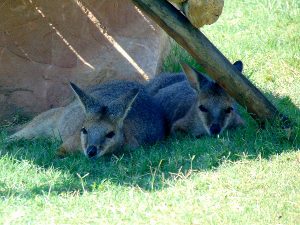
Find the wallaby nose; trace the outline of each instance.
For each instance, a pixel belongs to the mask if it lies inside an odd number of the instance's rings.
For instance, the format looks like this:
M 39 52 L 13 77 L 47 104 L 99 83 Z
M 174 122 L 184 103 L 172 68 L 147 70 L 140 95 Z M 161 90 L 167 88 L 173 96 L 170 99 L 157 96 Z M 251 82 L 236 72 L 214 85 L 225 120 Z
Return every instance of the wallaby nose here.
M 89 158 L 91 158 L 97 155 L 97 150 L 96 146 L 89 146 L 87 149 L 87 154 Z
M 210 132 L 212 135 L 216 135 L 220 133 L 221 129 L 221 128 L 219 124 L 212 124 L 210 128 Z

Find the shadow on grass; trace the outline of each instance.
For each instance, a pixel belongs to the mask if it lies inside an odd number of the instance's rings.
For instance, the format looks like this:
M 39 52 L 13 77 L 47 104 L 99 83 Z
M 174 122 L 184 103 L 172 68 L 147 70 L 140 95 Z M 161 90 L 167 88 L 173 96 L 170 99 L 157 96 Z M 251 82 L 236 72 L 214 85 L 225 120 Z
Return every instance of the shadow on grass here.
M 90 160 L 81 154 L 77 154 L 61 159 L 55 157 L 55 151 L 60 143 L 50 140 L 20 141 L 16 143 L 7 144 L 3 141 L 6 136 L 3 131 L 0 140 L 0 156 L 10 158 L 13 162 L 18 163 L 26 160 L 46 171 L 50 169 L 61 172 L 67 179 L 61 179 L 51 187 L 51 193 L 60 194 L 66 192 L 81 192 L 84 186 L 87 191 L 91 191 L 101 188 L 104 182 L 109 182 L 116 185 L 135 186 L 147 191 L 154 191 L 167 187 L 178 178 L 187 177 L 191 171 L 199 171 L 214 170 L 225 161 L 235 161 L 246 157 L 254 159 L 258 157 L 268 158 L 273 155 L 292 150 L 299 149 L 300 145 L 300 126 L 299 110 L 291 101 L 288 97 L 280 99 L 270 96 L 268 96 L 279 108 L 283 112 L 295 122 L 294 133 L 288 140 L 286 132 L 279 128 L 269 126 L 264 130 L 258 129 L 256 124 L 244 110 L 241 115 L 246 119 L 247 127 L 224 133 L 218 138 L 205 137 L 200 139 L 195 139 L 181 136 L 167 140 L 150 147 L 145 147 L 134 150 L 127 150 L 122 154 L 104 157 L 96 160 Z M 37 185 L 26 191 L 20 191 L 12 189 L 6 190 L 5 187 L 0 191 L 2 195 L 19 195 L 26 197 L 42 194 L 49 192 L 49 184 L 44 185 Z

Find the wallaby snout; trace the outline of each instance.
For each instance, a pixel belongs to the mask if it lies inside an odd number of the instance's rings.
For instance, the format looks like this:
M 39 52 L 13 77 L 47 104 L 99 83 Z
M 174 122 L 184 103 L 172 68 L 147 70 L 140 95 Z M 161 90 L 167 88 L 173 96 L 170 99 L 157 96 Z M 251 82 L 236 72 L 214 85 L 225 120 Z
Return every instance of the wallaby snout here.
M 211 135 L 218 135 L 221 131 L 221 126 L 218 124 L 212 124 L 209 130 Z
M 89 146 L 86 151 L 88 157 L 91 158 L 95 157 L 96 156 L 98 152 L 97 147 L 92 145 L 93 146 Z

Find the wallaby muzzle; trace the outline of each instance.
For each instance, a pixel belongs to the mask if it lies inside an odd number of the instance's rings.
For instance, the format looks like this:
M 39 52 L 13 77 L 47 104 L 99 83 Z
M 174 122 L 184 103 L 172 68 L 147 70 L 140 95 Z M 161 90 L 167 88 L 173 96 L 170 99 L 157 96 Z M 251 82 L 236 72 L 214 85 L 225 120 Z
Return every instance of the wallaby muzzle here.
M 217 135 L 221 132 L 221 128 L 219 124 L 212 124 L 210 128 L 210 134 L 213 135 Z
M 92 145 L 93 146 L 89 146 L 86 151 L 88 157 L 91 158 L 95 157 L 97 154 L 97 147 Z

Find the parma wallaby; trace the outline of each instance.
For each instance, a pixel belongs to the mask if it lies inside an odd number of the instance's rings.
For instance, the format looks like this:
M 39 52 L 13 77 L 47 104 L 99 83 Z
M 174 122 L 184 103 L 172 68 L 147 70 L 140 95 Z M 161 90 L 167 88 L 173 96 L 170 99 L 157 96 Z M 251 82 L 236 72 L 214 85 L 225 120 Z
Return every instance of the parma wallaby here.
M 211 135 L 216 135 L 221 133 L 227 128 L 234 128 L 245 123 L 243 122 L 236 110 L 235 103 L 233 99 L 215 82 L 186 64 L 181 64 L 184 73 L 170 74 L 162 74 L 151 80 L 147 86 L 148 93 L 154 96 L 155 100 L 159 103 L 163 110 L 169 126 L 169 131 L 171 134 L 179 130 L 196 137 L 199 137 L 206 134 Z M 242 71 L 243 65 L 241 61 L 238 61 L 233 64 L 240 71 Z
M 24 138 L 28 139 L 38 137 L 60 137 L 63 142 L 59 150 L 60 155 L 75 151 L 81 148 L 84 154 L 89 158 L 101 156 L 107 153 L 111 153 L 121 149 L 125 145 L 132 147 L 136 147 L 143 144 L 151 144 L 161 139 L 165 136 L 165 131 L 163 113 L 158 105 L 148 93 L 143 85 L 135 82 L 125 81 L 112 81 L 94 87 L 88 91 L 84 91 L 71 82 L 71 87 L 78 99 L 65 107 L 52 109 L 39 115 L 21 130 L 10 137 L 13 140 Z

